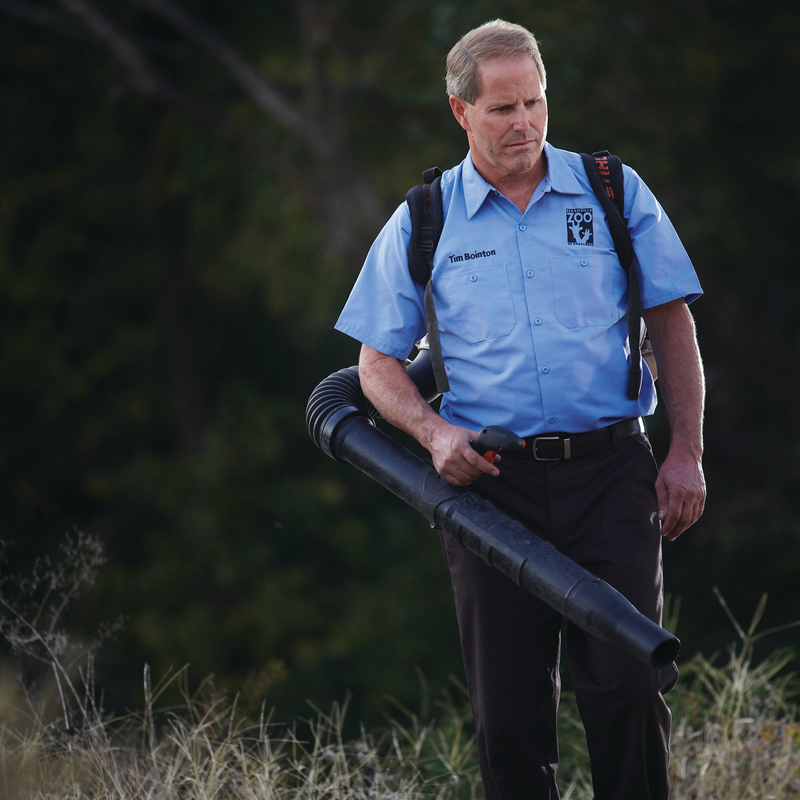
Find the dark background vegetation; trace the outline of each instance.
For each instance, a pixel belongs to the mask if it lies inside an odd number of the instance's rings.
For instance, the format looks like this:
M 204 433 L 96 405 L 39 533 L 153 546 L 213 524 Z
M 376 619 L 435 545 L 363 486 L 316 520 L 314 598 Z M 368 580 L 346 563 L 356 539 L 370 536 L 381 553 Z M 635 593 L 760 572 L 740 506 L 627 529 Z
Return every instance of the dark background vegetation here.
M 708 377 L 706 516 L 692 531 L 664 549 L 668 589 L 682 600 L 678 628 L 686 656 L 722 648 L 733 633 L 711 590 L 717 585 L 737 616 L 747 619 L 762 591 L 771 593 L 765 625 L 800 619 L 800 432 L 797 419 L 798 275 L 800 8 L 795 0 L 545 0 L 537 3 L 496 0 L 286 0 L 0 0 L 0 471 L 0 538 L 16 540 L 9 571 L 52 549 L 73 526 L 94 533 L 106 543 L 109 562 L 70 620 L 78 634 L 123 613 L 127 627 L 101 651 L 99 668 L 108 706 L 139 704 L 142 664 L 149 662 L 156 679 L 188 663 L 195 682 L 209 674 L 253 708 L 265 697 L 285 718 L 354 692 L 356 717 L 374 721 L 391 695 L 416 705 L 419 669 L 436 690 L 461 671 L 449 585 L 436 537 L 420 517 L 351 467 L 335 463 L 314 448 L 303 426 L 306 399 L 321 378 L 356 361 L 358 346 L 331 329 L 374 234 L 426 166 L 452 166 L 467 152 L 463 133 L 451 117 L 443 88 L 444 56 L 460 34 L 492 17 L 520 22 L 539 36 L 549 75 L 550 142 L 580 152 L 609 148 L 641 173 L 671 216 L 696 264 L 706 295 L 693 306 Z M 649 427 L 662 457 L 668 441 L 667 422 L 658 414 Z M 796 630 L 769 644 L 798 644 Z

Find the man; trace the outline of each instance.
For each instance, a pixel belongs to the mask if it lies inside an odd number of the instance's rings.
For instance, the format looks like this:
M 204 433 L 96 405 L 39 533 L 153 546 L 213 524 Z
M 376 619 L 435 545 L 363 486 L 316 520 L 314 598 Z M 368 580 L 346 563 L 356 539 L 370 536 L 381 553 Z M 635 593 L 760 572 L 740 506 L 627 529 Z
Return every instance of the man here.
M 546 144 L 547 123 L 546 76 L 535 38 L 519 26 L 496 20 L 466 34 L 447 57 L 447 87 L 453 115 L 466 133 L 470 151 L 464 162 L 441 177 L 445 224 L 435 255 L 432 281 L 443 355 L 450 386 L 437 415 L 421 398 L 404 371 L 404 359 L 426 330 L 421 288 L 409 276 L 407 254 L 411 225 L 407 205 L 400 206 L 375 242 L 336 328 L 362 341 L 359 371 L 364 392 L 386 419 L 414 436 L 431 454 L 435 468 L 451 484 L 470 487 L 620 591 L 646 616 L 660 623 L 662 608 L 661 537 L 674 540 L 700 517 L 706 496 L 701 464 L 704 383 L 689 303 L 702 293 L 694 270 L 667 217 L 637 174 L 625 168 L 625 212 L 641 277 L 642 306 L 659 368 L 661 388 L 671 427 L 671 449 L 657 470 L 641 419 L 656 409 L 655 388 L 646 366 L 639 399 L 628 399 L 627 279 L 579 157 Z M 447 537 L 442 538 L 451 574 L 485 792 L 490 799 L 556 798 L 556 711 L 559 694 L 560 616 Z M 657 673 L 615 648 L 569 625 L 566 640 L 577 699 L 587 734 L 596 799 L 667 799 L 670 714 L 661 695 L 678 677 L 674 665 Z M 529 439 L 524 455 L 504 457 L 498 468 L 479 457 L 469 444 L 483 425 L 500 424 Z

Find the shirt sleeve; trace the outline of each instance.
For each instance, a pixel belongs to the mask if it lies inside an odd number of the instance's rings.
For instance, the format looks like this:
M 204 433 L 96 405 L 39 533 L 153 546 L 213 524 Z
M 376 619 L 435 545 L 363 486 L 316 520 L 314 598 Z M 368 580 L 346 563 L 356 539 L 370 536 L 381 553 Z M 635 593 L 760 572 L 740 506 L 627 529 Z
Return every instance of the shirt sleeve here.
M 634 170 L 625 166 L 625 212 L 641 277 L 642 309 L 654 307 L 683 297 L 688 304 L 702 295 L 702 289 L 690 259 L 671 222 L 651 191 Z
M 411 220 L 407 204 L 403 203 L 388 221 L 370 249 L 361 271 L 335 327 L 338 330 L 382 353 L 400 359 L 406 359 L 415 343 L 425 335 L 426 329 L 423 299 L 424 288 L 413 281 L 408 268 L 408 245 L 411 234 Z

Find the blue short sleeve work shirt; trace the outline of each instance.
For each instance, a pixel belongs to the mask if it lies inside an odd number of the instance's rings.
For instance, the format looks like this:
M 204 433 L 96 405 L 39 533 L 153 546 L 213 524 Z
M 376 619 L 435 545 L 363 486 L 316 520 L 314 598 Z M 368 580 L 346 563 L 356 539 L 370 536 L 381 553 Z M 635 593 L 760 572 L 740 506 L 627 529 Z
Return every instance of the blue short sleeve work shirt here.
M 493 424 L 506 426 L 521 436 L 558 431 L 576 433 L 600 428 L 625 418 L 654 413 L 656 403 L 655 385 L 645 364 L 640 399 L 628 400 L 627 277 L 618 260 L 603 211 L 589 184 L 580 156 L 545 145 L 547 172 L 524 213 L 480 177 L 469 155 L 460 165 L 444 173 L 441 181 L 445 223 L 434 259 L 433 290 L 446 369 L 451 389 L 443 398 L 440 413 L 447 421 L 474 429 Z M 405 203 L 395 211 L 374 244 L 335 328 L 381 352 L 403 360 L 426 331 L 422 289 L 409 275 L 407 251 L 411 230 L 410 214 Z M 691 263 L 674 229 L 655 197 L 632 169 L 625 167 L 625 210 L 641 277 L 642 308 L 650 308 L 682 297 L 689 303 L 703 292 Z

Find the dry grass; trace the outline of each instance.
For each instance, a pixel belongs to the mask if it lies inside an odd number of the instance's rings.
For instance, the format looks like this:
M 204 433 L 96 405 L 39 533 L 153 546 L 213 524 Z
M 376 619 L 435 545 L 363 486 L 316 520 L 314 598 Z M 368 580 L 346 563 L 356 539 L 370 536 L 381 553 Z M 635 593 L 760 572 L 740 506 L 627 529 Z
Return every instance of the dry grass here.
M 0 734 L 0 793 L 9 800 L 85 798 L 144 799 L 248 800 L 324 798 L 383 798 L 397 800 L 426 797 L 447 798 L 477 798 L 480 794 L 473 741 L 465 732 L 466 719 L 454 708 L 443 708 L 442 723 L 422 725 L 413 715 L 408 725 L 393 722 L 377 737 L 363 731 L 358 738 L 347 740 L 341 735 L 345 709 L 335 705 L 329 714 L 319 713 L 312 719 L 290 729 L 271 725 L 264 717 L 255 725 L 237 716 L 235 704 L 213 696 L 213 688 L 207 683 L 180 708 L 156 714 L 149 703 L 144 713 L 118 720 L 86 719 L 81 728 L 67 734 L 62 725 L 46 725 L 39 716 L 23 718 L 17 708 L 15 725 L 4 725 Z
M 208 683 L 189 697 L 184 672 L 176 678 L 186 701 L 181 707 L 156 712 L 159 689 L 151 693 L 142 713 L 119 719 L 106 719 L 88 702 L 82 723 L 67 733 L 55 693 L 48 718 L 45 707 L 33 714 L 30 699 L 5 692 L 0 733 L 0 796 L 12 800 L 84 798 L 233 800 L 332 799 L 482 798 L 468 713 L 443 703 L 436 720 L 407 715 L 405 722 L 393 720 L 381 732 L 346 738 L 342 734 L 345 709 L 338 706 L 290 729 L 271 724 L 267 717 L 252 723 L 237 715 L 236 704 L 217 697 Z M 791 654 L 780 651 L 759 664 L 751 664 L 745 647 L 732 651 L 727 663 L 719 667 L 698 655 L 689 666 L 689 686 L 680 690 L 673 701 L 676 717 L 672 743 L 672 797 L 708 800 L 793 797 L 800 794 L 800 724 L 786 701 L 791 676 L 783 675 Z M 561 786 L 563 800 L 588 800 L 593 796 L 580 731 L 569 697 L 564 710 L 573 721 L 563 728 Z

